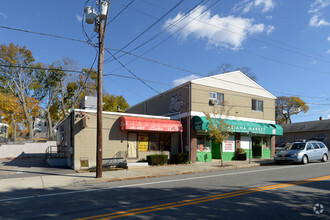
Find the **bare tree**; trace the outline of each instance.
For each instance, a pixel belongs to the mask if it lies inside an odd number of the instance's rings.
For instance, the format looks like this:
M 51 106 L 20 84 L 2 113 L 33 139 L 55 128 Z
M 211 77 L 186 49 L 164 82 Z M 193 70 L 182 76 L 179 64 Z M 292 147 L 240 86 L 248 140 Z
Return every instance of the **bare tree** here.
M 230 72 L 239 70 L 240 71 L 246 75 L 251 79 L 254 81 L 257 81 L 257 77 L 256 75 L 252 73 L 251 68 L 246 66 L 236 67 L 235 69 L 232 64 L 228 63 L 223 63 L 218 66 L 217 66 L 215 70 L 210 71 L 210 76 L 212 75 L 216 75 L 218 74 Z

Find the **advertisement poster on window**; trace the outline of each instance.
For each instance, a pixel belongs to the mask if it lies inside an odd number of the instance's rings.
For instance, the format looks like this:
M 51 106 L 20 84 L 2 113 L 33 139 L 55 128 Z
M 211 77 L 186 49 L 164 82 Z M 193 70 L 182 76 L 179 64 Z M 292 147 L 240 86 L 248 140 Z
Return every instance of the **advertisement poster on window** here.
M 235 152 L 235 137 L 233 136 L 229 136 L 229 138 L 223 142 L 223 152 Z
M 248 149 L 250 148 L 250 144 L 251 138 L 248 136 L 241 136 L 241 146 L 239 146 L 243 149 Z
M 138 150 L 141 151 L 148 151 L 148 148 L 149 138 L 147 133 L 139 133 L 138 138 Z

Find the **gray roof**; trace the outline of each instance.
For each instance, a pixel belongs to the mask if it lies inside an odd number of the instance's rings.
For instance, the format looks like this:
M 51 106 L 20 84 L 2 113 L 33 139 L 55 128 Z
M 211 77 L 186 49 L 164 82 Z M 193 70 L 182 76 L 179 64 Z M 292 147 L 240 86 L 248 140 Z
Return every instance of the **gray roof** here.
M 317 121 L 300 122 L 298 123 L 285 124 L 281 125 L 283 129 L 283 133 L 303 132 L 308 131 L 322 131 L 326 130 L 330 131 L 330 120 L 319 120 Z

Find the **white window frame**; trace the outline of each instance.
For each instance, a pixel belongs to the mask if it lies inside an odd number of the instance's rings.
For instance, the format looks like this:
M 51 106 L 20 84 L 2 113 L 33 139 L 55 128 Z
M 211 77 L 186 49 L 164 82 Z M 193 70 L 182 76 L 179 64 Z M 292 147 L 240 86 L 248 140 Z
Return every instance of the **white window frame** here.
M 224 104 L 224 94 L 222 93 L 213 92 L 209 92 L 209 103 L 210 105 L 214 105 L 223 106 Z
M 252 98 L 251 107 L 252 111 L 263 112 L 263 100 L 253 99 Z M 255 109 L 253 109 L 254 105 L 253 104 L 255 101 Z M 261 106 L 260 108 L 260 104 L 261 102 Z

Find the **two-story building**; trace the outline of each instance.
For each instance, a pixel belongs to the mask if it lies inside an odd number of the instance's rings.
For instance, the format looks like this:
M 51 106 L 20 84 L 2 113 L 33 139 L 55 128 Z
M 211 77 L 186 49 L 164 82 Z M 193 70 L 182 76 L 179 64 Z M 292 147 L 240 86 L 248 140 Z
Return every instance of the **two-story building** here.
M 281 126 L 275 124 L 275 103 L 276 97 L 248 77 L 240 71 L 234 72 L 226 73 L 192 80 L 135 105 L 127 109 L 127 113 L 150 115 L 168 116 L 181 122 L 183 126 L 181 145 L 185 147 L 179 151 L 184 152 L 188 152 L 192 162 L 199 161 L 208 161 L 212 159 L 220 159 L 220 144 L 217 144 L 210 138 L 208 124 L 205 113 L 210 113 L 212 117 L 225 119 L 230 128 L 231 133 L 228 139 L 222 143 L 222 150 L 223 160 L 233 160 L 236 148 L 242 148 L 252 157 L 269 158 L 274 155 L 275 149 L 275 136 L 284 134 Z M 220 114 L 212 114 L 216 108 L 220 109 Z
M 142 102 L 131 107 L 124 113 L 103 112 L 103 158 L 123 158 L 133 162 L 144 159 L 151 154 L 167 154 L 171 159 L 171 155 L 182 152 L 188 153 L 192 162 L 201 161 L 209 161 L 213 159 L 221 159 L 220 146 L 222 146 L 222 152 L 223 160 L 233 160 L 237 148 L 242 148 L 252 157 L 270 158 L 275 152 L 275 136 L 284 134 L 281 126 L 275 124 L 275 103 L 276 97 L 241 72 L 237 71 L 193 80 L 185 83 Z M 76 109 L 57 126 L 58 146 L 65 150 L 67 165 L 77 170 L 96 166 L 96 110 L 83 105 L 81 109 Z M 205 113 L 210 113 L 212 118 L 223 118 L 230 127 L 230 137 L 222 143 L 215 143 L 210 137 L 209 122 L 206 118 Z M 213 114 L 214 109 L 226 110 L 219 114 Z

